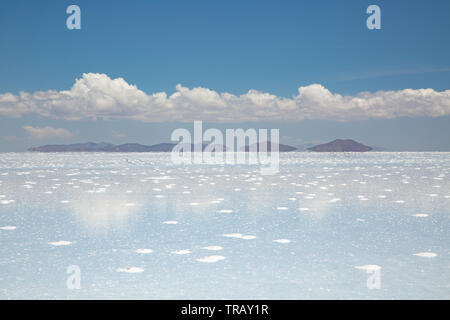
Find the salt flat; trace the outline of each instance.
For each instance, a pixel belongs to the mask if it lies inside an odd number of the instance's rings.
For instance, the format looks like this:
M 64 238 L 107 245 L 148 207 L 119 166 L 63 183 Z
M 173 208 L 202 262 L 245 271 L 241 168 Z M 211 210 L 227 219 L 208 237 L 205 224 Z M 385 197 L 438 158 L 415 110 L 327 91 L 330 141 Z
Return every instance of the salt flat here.
M 280 155 L 280 172 L 272 176 L 262 176 L 257 165 L 173 165 L 168 153 L 109 154 L 105 153 L 73 154 L 0 153 L 0 299 L 54 298 L 63 299 L 99 298 L 198 299 L 349 299 L 395 299 L 450 298 L 450 153 L 373 153 L 361 154 L 284 153 Z M 70 290 L 66 287 L 67 267 L 77 265 L 81 272 L 81 290 Z M 380 276 L 380 289 L 368 289 L 367 280 L 376 270 Z

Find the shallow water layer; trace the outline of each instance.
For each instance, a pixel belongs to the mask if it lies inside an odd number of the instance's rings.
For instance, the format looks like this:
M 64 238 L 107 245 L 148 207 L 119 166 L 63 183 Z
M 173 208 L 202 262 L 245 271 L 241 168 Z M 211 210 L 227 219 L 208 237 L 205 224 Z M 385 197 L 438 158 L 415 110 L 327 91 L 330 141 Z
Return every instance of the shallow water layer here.
M 105 298 L 166 299 L 375 299 L 450 298 L 450 153 L 382 153 L 346 154 L 286 153 L 280 155 L 280 172 L 272 176 L 262 176 L 257 165 L 173 165 L 168 153 L 125 154 L 105 153 L 88 153 L 60 154 L 0 153 L 0 299 L 57 299 Z M 79 290 L 73 287 L 74 275 L 80 280 Z

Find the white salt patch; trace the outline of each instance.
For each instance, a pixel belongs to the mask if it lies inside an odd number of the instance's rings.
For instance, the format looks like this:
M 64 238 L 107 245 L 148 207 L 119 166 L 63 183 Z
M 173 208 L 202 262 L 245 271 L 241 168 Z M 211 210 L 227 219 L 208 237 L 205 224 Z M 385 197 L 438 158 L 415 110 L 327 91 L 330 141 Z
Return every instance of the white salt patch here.
M 204 247 L 201 249 L 212 251 L 219 251 L 223 249 L 221 246 L 206 246 L 208 247 Z
M 212 263 L 226 259 L 225 258 L 224 256 L 214 255 L 212 256 L 207 256 L 202 258 L 196 259 L 197 261 L 207 263 Z
M 284 207 L 277 207 L 277 210 L 287 210 L 290 208 Z
M 166 196 L 162 195 L 155 195 L 155 198 L 163 198 Z
M 133 203 L 126 203 L 125 205 L 128 207 L 132 207 L 136 205 Z
M 365 222 L 365 220 L 360 218 L 355 219 L 360 222 Z
M 193 203 L 189 203 L 189 205 L 193 206 L 197 206 L 200 204 L 196 202 L 191 202 Z
M 230 234 L 225 234 L 223 235 L 224 237 L 235 238 L 246 240 L 252 240 L 256 238 L 256 236 L 250 235 L 243 235 L 239 233 L 234 233 Z
M 417 217 L 427 217 L 430 215 L 426 214 L 415 214 L 412 216 Z
M 217 211 L 220 213 L 232 213 L 233 211 L 234 210 L 224 209 L 222 210 Z
M 222 235 L 225 237 L 234 238 L 242 238 L 243 235 L 239 233 L 234 233 L 230 234 L 226 234 Z
M 67 200 L 64 200 L 60 201 L 60 203 L 65 204 L 65 203 L 69 203 L 69 201 Z
M 395 201 L 395 203 L 398 203 L 401 204 L 406 202 L 403 200 L 399 200 Z
M 186 255 L 191 253 L 190 250 L 177 250 L 170 252 L 173 254 L 182 255 Z
M 65 175 L 67 176 L 73 176 L 78 175 L 81 173 L 79 172 L 75 172 L 73 173 L 69 173 Z
M 380 270 L 381 268 L 380 266 L 376 265 L 364 265 L 360 266 L 355 266 L 356 269 L 370 271 Z
M 342 200 L 339 198 L 334 198 L 332 199 L 328 202 L 333 203 L 340 201 Z
M 288 200 L 292 201 L 296 201 L 298 199 L 294 198 L 288 198 Z
M 15 202 L 15 200 L 4 200 L 0 201 L 1 204 L 9 204 Z
M 291 242 L 291 240 L 287 239 L 276 239 L 278 240 L 273 240 L 274 242 L 282 244 L 287 244 Z
M 297 209 L 300 211 L 309 211 L 309 208 L 302 207 L 302 208 Z
M 119 272 L 134 273 L 140 273 L 144 271 L 144 269 L 143 268 L 135 267 L 127 267 L 125 268 L 119 268 L 115 271 Z
M 144 254 L 148 254 L 153 252 L 153 250 L 151 249 L 138 249 L 134 251 L 137 253 Z
M 57 246 L 64 246 L 69 245 L 73 242 L 67 241 L 58 241 L 54 242 L 49 242 L 50 245 Z
M 178 224 L 178 221 L 164 221 L 163 224 L 174 225 Z
M 433 258 L 437 256 L 437 254 L 432 252 L 419 252 L 421 253 L 417 253 L 413 254 L 413 255 L 426 258 Z
M 1 230 L 15 230 L 16 228 L 16 226 L 3 226 L 5 227 L 0 227 Z

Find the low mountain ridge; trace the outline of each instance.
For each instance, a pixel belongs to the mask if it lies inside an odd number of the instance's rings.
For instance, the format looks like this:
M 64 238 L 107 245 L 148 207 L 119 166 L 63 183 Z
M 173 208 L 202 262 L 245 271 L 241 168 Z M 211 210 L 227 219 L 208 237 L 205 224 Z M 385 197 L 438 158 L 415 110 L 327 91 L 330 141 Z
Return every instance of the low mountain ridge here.
M 65 145 L 62 144 L 58 145 L 47 145 L 29 148 L 28 151 L 33 152 L 171 152 L 175 144 L 169 143 L 162 143 L 154 145 L 149 146 L 136 143 L 129 143 L 118 145 L 107 143 L 98 143 L 89 142 L 85 143 L 80 143 Z
M 88 143 L 80 143 L 65 145 L 61 144 L 47 145 L 29 148 L 28 151 L 33 152 L 110 152 L 171 152 L 177 144 L 171 143 L 161 143 L 153 145 L 144 145 L 136 143 L 128 143 L 117 145 L 102 142 L 101 143 L 86 142 Z M 296 150 L 296 148 L 286 145 L 279 144 L 279 152 L 287 152 Z M 221 145 L 214 146 L 216 150 L 221 150 L 226 151 L 226 147 Z M 209 145 L 207 144 L 202 144 L 202 151 Z M 194 151 L 194 144 L 190 144 L 191 151 Z M 245 146 L 245 151 L 249 150 L 249 146 Z M 268 151 L 270 151 L 270 142 L 268 146 Z M 184 149 L 189 149 L 188 144 Z

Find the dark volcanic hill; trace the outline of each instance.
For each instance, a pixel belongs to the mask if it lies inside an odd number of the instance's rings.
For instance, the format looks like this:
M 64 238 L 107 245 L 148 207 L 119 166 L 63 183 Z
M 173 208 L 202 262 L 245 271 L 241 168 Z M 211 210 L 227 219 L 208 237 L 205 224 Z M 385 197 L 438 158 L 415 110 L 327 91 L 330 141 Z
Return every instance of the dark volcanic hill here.
M 322 152 L 365 152 L 373 150 L 371 147 L 362 144 L 350 139 L 342 140 L 343 139 L 338 139 L 328 143 L 315 146 L 307 149 L 311 151 Z

